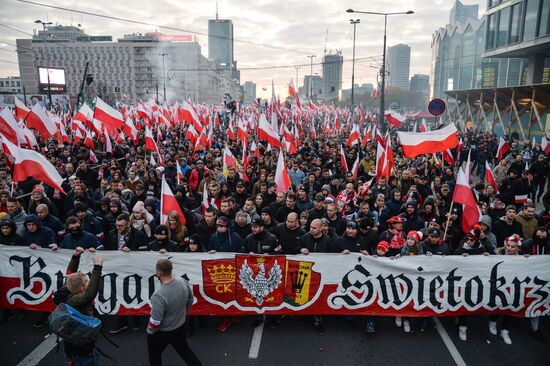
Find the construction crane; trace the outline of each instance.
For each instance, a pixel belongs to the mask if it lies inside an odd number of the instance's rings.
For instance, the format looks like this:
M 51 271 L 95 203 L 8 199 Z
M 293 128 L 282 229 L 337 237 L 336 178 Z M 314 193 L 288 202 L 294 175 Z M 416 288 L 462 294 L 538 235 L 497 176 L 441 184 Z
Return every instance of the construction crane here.
M 326 30 L 325 40 L 324 49 L 324 56 L 326 56 L 327 50 L 328 34 L 328 27 Z

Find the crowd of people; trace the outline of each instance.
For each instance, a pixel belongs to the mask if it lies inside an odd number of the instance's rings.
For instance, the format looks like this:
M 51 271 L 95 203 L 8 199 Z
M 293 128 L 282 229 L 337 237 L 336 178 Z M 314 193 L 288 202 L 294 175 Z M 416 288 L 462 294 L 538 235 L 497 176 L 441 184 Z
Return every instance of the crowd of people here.
M 228 135 L 227 124 L 232 115 L 222 113 L 218 117 L 222 123 L 214 128 L 209 146 L 193 145 L 186 136 L 189 123 L 183 121 L 169 128 L 154 130 L 158 137 L 158 152 L 151 152 L 146 147 L 143 127 L 135 143 L 128 138 L 114 144 L 112 153 L 106 153 L 103 139 L 95 137 L 93 155 L 84 142 L 63 144 L 38 137 L 39 149 L 56 168 L 63 178 L 64 194 L 30 177 L 23 182 L 13 182 L 8 159 L 0 159 L 0 244 L 57 250 L 61 248 L 94 251 L 221 252 L 261 254 L 360 253 L 367 255 L 396 258 L 417 255 L 550 255 L 550 240 L 547 227 L 550 222 L 550 196 L 547 192 L 549 163 L 539 144 L 521 141 L 515 133 L 508 138 L 511 150 L 505 158 L 496 161 L 497 140 L 494 134 L 471 130 L 462 132 L 461 148 L 456 151 L 457 164 L 451 165 L 432 155 L 423 155 L 413 159 L 404 158 L 394 133 L 390 132 L 394 154 L 394 166 L 389 178 L 376 175 L 376 138 L 347 147 L 344 142 L 359 114 L 348 117 L 348 125 L 339 133 L 323 131 L 323 121 L 330 116 L 318 115 L 300 126 L 301 133 L 296 154 L 284 153 L 292 187 L 286 192 L 278 192 L 275 174 L 279 151 L 258 138 L 253 129 L 248 132 L 248 148 L 253 141 L 258 150 L 249 152 L 245 171 L 231 166 L 224 170 L 223 151 L 226 146 L 234 156 L 243 156 L 243 142 Z M 473 192 L 482 213 L 480 222 L 464 234 L 461 226 L 461 206 L 452 202 L 458 167 L 463 165 L 469 153 L 472 160 Z M 162 175 L 170 186 L 184 215 L 184 221 L 175 210 L 169 214 L 166 223 L 162 224 L 159 210 Z M 510 318 L 492 316 L 488 327 L 491 334 L 499 335 L 506 344 L 512 343 L 509 333 Z M 139 327 L 139 322 L 132 317 L 121 316 L 112 334 Z M 351 167 L 359 153 L 360 160 L 357 174 L 342 169 L 341 146 L 345 152 L 346 164 Z M 493 170 L 497 186 L 484 182 L 486 161 L 496 165 Z M 459 317 L 460 340 L 467 340 L 467 317 Z M 396 318 L 395 323 L 406 332 L 411 332 L 411 318 Z M 323 318 L 316 315 L 313 326 L 320 333 L 324 333 Z M 365 330 L 375 332 L 375 317 L 368 317 Z M 33 325 L 40 327 L 47 323 L 47 314 L 43 314 Z M 422 331 L 433 325 L 429 318 L 421 322 Z M 275 316 L 269 323 L 275 327 L 283 319 Z M 230 321 L 223 319 L 219 330 L 226 330 Z M 538 330 L 538 318 L 530 322 L 534 331 Z M 145 125 L 145 120 L 135 119 L 137 127 Z M 205 191 L 208 196 L 206 208 L 203 197 Z

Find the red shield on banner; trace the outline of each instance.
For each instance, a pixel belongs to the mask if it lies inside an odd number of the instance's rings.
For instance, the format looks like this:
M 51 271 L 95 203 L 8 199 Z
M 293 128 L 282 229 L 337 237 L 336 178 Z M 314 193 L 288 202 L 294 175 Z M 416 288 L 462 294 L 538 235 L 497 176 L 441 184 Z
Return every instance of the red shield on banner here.
M 236 284 L 237 292 L 237 301 L 239 305 L 246 307 L 255 307 L 257 308 L 278 306 L 283 303 L 284 298 L 286 262 L 285 256 L 236 256 L 237 278 Z
M 236 276 L 235 259 L 219 259 L 217 260 L 208 260 L 202 261 L 203 287 L 205 295 L 212 299 L 226 304 L 235 299 L 236 290 L 235 285 Z
M 286 273 L 285 302 L 292 306 L 298 307 L 307 304 L 317 293 L 320 287 L 320 282 L 321 274 L 312 270 L 314 262 L 304 261 L 288 260 L 286 263 Z

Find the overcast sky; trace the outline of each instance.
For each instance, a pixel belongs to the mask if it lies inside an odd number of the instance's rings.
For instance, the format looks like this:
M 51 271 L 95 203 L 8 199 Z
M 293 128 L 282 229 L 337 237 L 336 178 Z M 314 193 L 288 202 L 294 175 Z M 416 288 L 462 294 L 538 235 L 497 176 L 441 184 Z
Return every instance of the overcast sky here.
M 385 12 L 414 10 L 414 15 L 388 17 L 387 46 L 404 43 L 412 47 L 410 76 L 416 73 L 429 74 L 431 54 L 430 43 L 433 32 L 448 22 L 449 12 L 455 0 L 383 0 L 363 2 L 357 1 L 315 0 L 282 1 L 276 0 L 236 1 L 220 0 L 219 5 L 219 16 L 234 21 L 235 55 L 239 68 L 307 64 L 299 69 L 299 85 L 303 84 L 303 75 L 310 73 L 308 54 L 316 54 L 312 72 L 322 74 L 320 63 L 326 43 L 327 52 L 342 50 L 344 59 L 343 82 L 343 89 L 351 87 L 353 26 L 349 23 L 350 15 L 361 20 L 357 27 L 356 44 L 356 60 L 355 79 L 357 84 L 376 82 L 376 75 L 382 53 L 383 17 L 379 16 L 346 13 L 345 9 Z M 77 10 L 105 14 L 198 32 L 203 55 L 207 56 L 207 20 L 215 17 L 215 0 L 193 0 L 100 0 L 88 1 L 66 0 L 44 0 L 44 4 L 60 6 Z M 115 38 L 127 33 L 155 31 L 155 27 L 145 26 L 27 4 L 12 0 L 0 0 L 0 23 L 31 33 L 36 26 L 33 21 L 37 19 L 47 20 L 64 25 L 81 24 L 89 35 L 111 35 Z M 271 94 L 271 79 L 275 82 L 276 90 L 282 97 L 286 95 L 286 86 L 296 74 L 294 67 L 278 69 L 241 70 L 241 82 L 249 80 L 257 82 L 257 93 L 265 96 Z M 25 34 L 0 26 L 0 65 L 0 76 L 19 75 L 14 45 L 16 38 L 27 38 Z M 487 3 L 483 0 L 464 0 L 463 4 L 479 4 L 481 13 Z M 183 34 L 187 33 L 159 28 L 158 31 L 169 34 Z M 277 46 L 273 49 L 262 45 Z

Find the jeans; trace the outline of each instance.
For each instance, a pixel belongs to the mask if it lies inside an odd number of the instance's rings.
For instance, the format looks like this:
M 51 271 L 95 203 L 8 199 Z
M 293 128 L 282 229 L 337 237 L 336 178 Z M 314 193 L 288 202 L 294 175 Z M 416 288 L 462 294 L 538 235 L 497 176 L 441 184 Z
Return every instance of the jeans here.
M 96 349 L 94 349 L 94 350 L 90 355 L 86 356 L 67 356 L 66 354 L 66 365 L 69 366 L 99 366 L 98 354 Z

